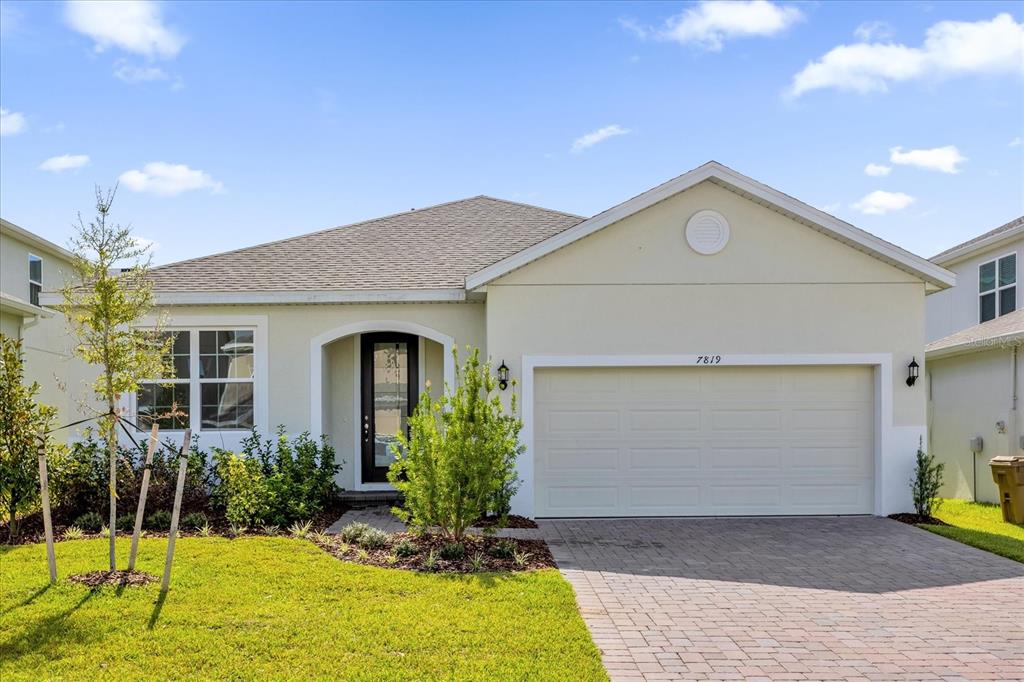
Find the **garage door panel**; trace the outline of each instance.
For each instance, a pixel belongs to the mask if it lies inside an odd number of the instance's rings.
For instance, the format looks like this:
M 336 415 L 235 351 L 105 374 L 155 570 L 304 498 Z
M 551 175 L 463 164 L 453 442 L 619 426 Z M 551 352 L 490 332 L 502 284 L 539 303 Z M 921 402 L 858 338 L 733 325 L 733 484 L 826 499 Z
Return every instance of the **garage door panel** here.
M 873 501 L 873 376 L 870 368 L 822 367 L 754 368 L 737 367 L 677 368 L 622 368 L 537 370 L 534 446 L 537 515 L 544 516 L 724 515 L 872 513 Z M 582 403 L 573 398 L 584 384 L 601 390 Z M 757 395 L 738 389 L 749 377 Z M 836 392 L 827 392 L 834 381 Z

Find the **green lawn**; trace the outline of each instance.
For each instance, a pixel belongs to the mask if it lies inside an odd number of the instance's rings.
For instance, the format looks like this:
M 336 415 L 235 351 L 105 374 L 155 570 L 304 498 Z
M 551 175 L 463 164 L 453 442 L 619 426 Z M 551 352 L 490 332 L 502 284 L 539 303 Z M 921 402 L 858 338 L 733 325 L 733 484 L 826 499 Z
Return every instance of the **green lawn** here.
M 0 679 L 5 681 L 49 679 L 283 679 L 607 680 L 599 655 L 578 612 L 571 586 L 553 569 L 527 573 L 448 576 L 357 566 L 332 558 L 308 542 L 284 538 L 180 538 L 171 588 L 164 603 L 159 602 L 159 585 L 119 589 L 107 587 L 95 591 L 63 580 L 49 588 L 43 544 L 0 549 Z M 107 540 L 84 540 L 57 543 L 58 570 L 61 576 L 104 568 Z M 167 541 L 150 539 L 141 542 L 139 568 L 159 576 Z M 126 555 L 129 543 L 122 540 L 120 548 Z
M 922 528 L 969 545 L 1024 563 L 1024 526 L 1012 524 L 1003 521 L 1001 511 L 997 505 L 979 503 L 954 499 L 944 499 L 933 516 L 951 525 L 921 524 Z

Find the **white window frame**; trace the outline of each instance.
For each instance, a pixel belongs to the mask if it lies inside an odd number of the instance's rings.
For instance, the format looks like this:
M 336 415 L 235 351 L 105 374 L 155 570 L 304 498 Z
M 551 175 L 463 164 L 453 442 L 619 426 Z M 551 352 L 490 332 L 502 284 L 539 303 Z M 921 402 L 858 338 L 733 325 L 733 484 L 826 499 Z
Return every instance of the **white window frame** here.
M 159 329 L 168 332 L 190 332 L 190 338 L 189 419 L 189 423 L 193 434 L 212 443 L 230 445 L 250 433 L 250 429 L 211 429 L 202 427 L 201 408 L 201 383 L 243 383 L 251 381 L 253 385 L 253 428 L 265 432 L 268 428 L 268 367 L 267 316 L 171 316 Z M 199 365 L 199 331 L 224 331 L 253 331 L 253 379 L 237 379 L 200 378 Z M 138 415 L 137 395 L 133 392 L 122 399 L 121 406 L 137 424 Z M 153 318 L 145 318 L 139 325 L 143 327 L 157 324 Z M 183 429 L 161 429 L 161 433 L 183 433 Z M 150 380 L 139 383 L 156 383 Z M 173 379 L 165 383 L 175 383 Z M 182 384 L 187 380 L 179 380 Z
M 39 287 L 39 292 L 41 297 L 43 282 L 42 283 L 43 271 L 43 259 L 40 257 L 32 253 L 28 253 L 28 264 L 29 262 L 28 273 L 29 293 L 28 300 L 33 305 L 40 306 L 38 295 L 33 302 L 32 290 L 32 286 L 35 285 Z M 34 259 L 39 262 L 40 280 L 32 280 L 32 263 Z
M 1012 288 L 1016 289 L 1019 278 L 1019 258 L 1015 258 L 1015 264 L 1014 279 L 1012 283 L 1000 286 L 999 281 L 1000 268 L 998 263 L 1005 258 L 1018 255 L 1014 250 L 978 264 L 978 280 L 979 284 L 978 297 L 978 321 L 982 324 L 982 308 L 981 299 L 985 296 L 992 294 L 995 298 L 995 315 L 994 320 L 1012 311 L 1002 312 L 1001 307 L 1001 292 Z M 984 292 L 980 291 L 981 285 L 981 268 L 992 263 L 994 267 L 994 288 Z M 1020 308 L 1019 299 L 1015 296 L 1015 310 Z

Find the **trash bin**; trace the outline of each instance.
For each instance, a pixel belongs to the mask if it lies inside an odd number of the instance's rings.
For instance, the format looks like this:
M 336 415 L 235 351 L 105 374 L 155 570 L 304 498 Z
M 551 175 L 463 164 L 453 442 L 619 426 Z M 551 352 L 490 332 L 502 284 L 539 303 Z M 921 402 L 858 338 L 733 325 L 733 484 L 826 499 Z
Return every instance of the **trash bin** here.
M 1004 520 L 1011 523 L 1024 524 L 1024 457 L 1018 456 L 997 456 L 990 460 L 993 478 L 998 488 L 1000 503 Z

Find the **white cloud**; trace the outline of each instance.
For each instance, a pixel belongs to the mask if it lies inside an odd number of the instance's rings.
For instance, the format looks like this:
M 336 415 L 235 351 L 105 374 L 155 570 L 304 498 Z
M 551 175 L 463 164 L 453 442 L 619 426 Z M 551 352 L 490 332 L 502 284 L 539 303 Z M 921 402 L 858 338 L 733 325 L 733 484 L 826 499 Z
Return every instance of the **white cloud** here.
M 177 55 L 185 42 L 185 38 L 163 23 L 161 5 L 147 0 L 122 0 L 115 2 L 104 0 L 71 0 L 66 4 L 65 19 L 71 28 L 92 38 L 98 53 L 113 47 L 152 58 L 156 57 L 168 59 Z
M 864 169 L 865 174 L 876 177 L 889 175 L 891 172 L 891 167 L 880 164 L 872 163 L 868 163 Z
M 115 63 L 114 74 L 117 78 L 128 84 L 138 84 L 146 82 L 169 80 L 169 75 L 164 70 L 158 67 L 150 66 L 137 66 L 129 64 L 122 60 Z
M 38 168 L 41 170 L 58 173 L 83 167 L 89 163 L 90 159 L 88 155 L 74 155 L 64 154 L 64 155 L 52 157 L 42 162 Z
M 213 193 L 223 192 L 223 184 L 213 179 L 209 174 L 201 170 L 193 169 L 183 164 L 171 164 L 164 162 L 149 162 L 141 170 L 135 169 L 123 172 L 118 181 L 132 191 L 151 193 L 164 196 L 172 196 L 188 191 L 208 189 Z
M 26 121 L 24 115 L 20 113 L 10 111 L 7 109 L 0 108 L 0 136 L 9 136 L 18 134 L 22 132 L 26 129 Z
M 653 37 L 657 39 L 677 42 L 681 44 L 692 44 L 710 51 L 720 51 L 727 39 L 758 36 L 764 37 L 777 35 L 804 18 L 803 12 L 793 6 L 783 6 L 764 0 L 704 0 L 695 6 L 669 18 L 662 28 L 647 28 L 630 19 L 620 20 L 621 25 L 639 38 Z
M 956 146 L 949 145 L 943 147 L 928 149 L 917 149 L 905 151 L 899 146 L 890 149 L 890 161 L 895 164 L 913 166 L 928 170 L 933 170 L 956 175 L 960 171 L 958 165 L 969 160 L 960 153 Z
M 925 78 L 941 79 L 964 75 L 1024 73 L 1024 24 L 1018 24 L 1009 13 L 1002 13 L 988 21 L 968 22 L 945 21 L 935 24 L 928 29 L 922 47 L 913 47 L 892 43 L 865 42 L 835 47 L 818 60 L 810 63 L 794 77 L 786 93 L 794 98 L 816 89 L 829 88 L 860 93 L 886 92 L 891 84 Z
M 622 135 L 630 134 L 632 131 L 617 124 L 612 124 L 586 134 L 580 137 L 573 142 L 571 149 L 571 153 L 579 153 L 609 138 Z
M 877 190 L 866 195 L 859 201 L 850 206 L 864 214 L 873 215 L 882 215 L 887 213 L 904 209 L 917 201 L 914 197 L 901 192 L 889 192 Z
M 1011 140 L 1008 146 L 1012 148 L 1014 147 L 1018 147 L 1024 144 L 1024 139 L 1019 136 Z
M 884 40 L 891 39 L 894 34 L 894 30 L 892 26 L 884 21 L 862 22 L 854 31 L 854 36 L 864 42 Z

